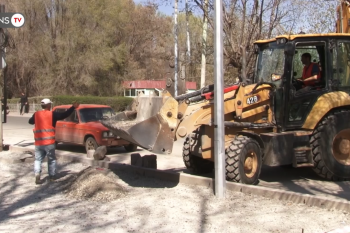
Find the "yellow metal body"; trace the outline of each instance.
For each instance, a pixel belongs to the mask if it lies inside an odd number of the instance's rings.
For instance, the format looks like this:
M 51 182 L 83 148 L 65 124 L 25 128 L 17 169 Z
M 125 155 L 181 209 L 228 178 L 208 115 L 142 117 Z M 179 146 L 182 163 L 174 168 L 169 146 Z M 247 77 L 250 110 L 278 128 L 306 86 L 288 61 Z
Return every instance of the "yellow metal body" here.
M 271 87 L 268 85 L 260 85 L 252 94 L 252 91 L 256 84 L 245 86 L 240 86 L 238 90 L 229 92 L 224 94 L 224 114 L 225 121 L 240 122 L 263 123 L 271 123 L 273 114 L 271 110 L 271 105 L 270 95 Z M 175 136 L 175 140 L 186 137 L 201 126 L 204 126 L 204 131 L 201 135 L 201 141 L 200 150 L 194 144 L 190 151 L 198 150 L 196 154 L 200 154 L 203 158 L 213 160 L 214 156 L 213 148 L 214 142 L 214 129 L 213 125 L 214 109 L 213 99 L 190 105 L 188 105 L 184 102 L 179 104 L 179 113 L 183 113 L 183 118 L 179 121 Z M 239 128 L 233 129 L 225 128 L 225 141 L 226 147 L 233 139 L 238 131 L 244 131 L 244 128 Z M 248 100 L 253 99 L 253 102 Z M 257 131 L 266 132 L 262 130 Z
M 337 10 L 336 8 L 337 13 L 336 32 L 341 33 L 349 33 L 350 31 L 350 26 L 348 22 L 348 20 L 350 17 L 350 5 L 349 1 L 343 0 L 337 8 Z

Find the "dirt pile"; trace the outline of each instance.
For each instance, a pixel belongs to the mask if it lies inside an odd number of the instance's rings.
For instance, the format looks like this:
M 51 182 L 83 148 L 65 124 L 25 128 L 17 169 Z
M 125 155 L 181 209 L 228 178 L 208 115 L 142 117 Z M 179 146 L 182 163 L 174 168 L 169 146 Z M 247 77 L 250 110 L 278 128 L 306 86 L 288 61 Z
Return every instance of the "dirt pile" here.
M 99 170 L 95 168 L 88 167 L 76 175 L 76 178 L 71 181 L 64 192 L 69 198 L 89 200 L 94 201 L 107 202 L 115 200 L 125 196 L 126 194 L 126 189 L 122 185 L 117 183 L 119 179 L 114 173 L 108 170 Z

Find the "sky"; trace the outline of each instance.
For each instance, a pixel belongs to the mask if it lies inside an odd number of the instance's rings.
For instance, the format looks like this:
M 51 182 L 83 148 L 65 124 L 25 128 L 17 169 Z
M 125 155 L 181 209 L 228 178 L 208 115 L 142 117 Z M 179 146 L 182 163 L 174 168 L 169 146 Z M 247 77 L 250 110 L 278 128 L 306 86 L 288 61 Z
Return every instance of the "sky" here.
M 162 13 L 163 13 L 167 15 L 173 15 L 174 11 L 174 2 L 175 1 L 171 0 L 170 3 L 165 3 L 159 4 L 159 8 L 158 10 Z M 184 3 L 180 0 L 178 4 L 179 10 L 182 10 L 184 7 Z M 148 1 L 146 0 L 134 0 L 135 3 L 139 3 L 144 4 Z M 157 1 L 160 2 L 162 1 Z M 163 2 L 165 2 L 164 0 Z

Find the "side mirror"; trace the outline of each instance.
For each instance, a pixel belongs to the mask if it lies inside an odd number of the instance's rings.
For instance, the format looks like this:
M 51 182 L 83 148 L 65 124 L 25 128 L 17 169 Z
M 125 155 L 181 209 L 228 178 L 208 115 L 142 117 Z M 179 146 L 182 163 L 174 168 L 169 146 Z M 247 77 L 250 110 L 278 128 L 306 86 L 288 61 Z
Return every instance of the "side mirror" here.
M 281 75 L 273 74 L 272 73 L 271 79 L 273 82 L 277 81 L 281 79 Z

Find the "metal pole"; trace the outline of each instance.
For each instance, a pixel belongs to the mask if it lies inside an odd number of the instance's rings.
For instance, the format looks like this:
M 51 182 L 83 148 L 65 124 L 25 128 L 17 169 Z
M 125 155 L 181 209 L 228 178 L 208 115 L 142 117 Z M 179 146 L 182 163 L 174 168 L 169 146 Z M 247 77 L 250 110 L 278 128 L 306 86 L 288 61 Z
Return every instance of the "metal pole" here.
M 222 10 L 222 0 L 215 0 L 214 10 L 215 24 L 214 49 L 215 61 L 215 65 L 214 96 L 214 139 L 215 173 L 215 195 L 220 198 L 226 197 L 225 196 L 226 181 L 225 176 L 225 164 L 224 129 L 224 95 L 223 88 L 224 90 L 223 75 L 223 33 Z
M 189 13 L 188 4 L 188 0 L 186 0 L 185 4 L 186 12 L 186 29 L 187 45 L 187 53 L 186 51 L 187 59 L 187 66 L 190 63 L 191 55 L 190 43 L 189 22 Z
M 207 35 L 208 21 L 207 17 L 208 7 L 208 0 L 205 0 L 204 10 L 205 9 L 204 15 L 203 26 L 202 44 L 202 48 L 201 67 L 201 81 L 200 86 L 202 89 L 205 85 L 205 81 L 206 65 L 206 55 Z
M 175 73 L 174 80 L 175 78 L 174 90 L 174 94 L 175 98 L 177 96 L 178 84 L 177 80 L 178 78 L 178 29 L 177 24 L 178 6 L 178 0 L 175 0 L 175 5 L 174 22 L 174 29 L 175 45 L 174 52 L 175 62 Z
M 4 103 L 4 118 L 3 123 L 7 123 L 7 65 L 3 70 L 3 79 L 4 87 L 3 91 Z M 5 60 L 6 56 L 6 48 L 3 50 L 5 50 L 3 54 L 4 60 L 7 61 Z
M 0 139 L 0 151 L 3 151 L 3 122 L 2 107 L 2 103 L 0 105 Z M 2 50 L 5 48 L 0 47 L 0 68 L 3 69 L 3 62 L 2 64 L 3 59 L 3 55 L 4 51 Z M 0 13 L 4 13 L 5 11 L 5 5 L 0 5 Z M 4 43 L 2 34 L 4 33 L 1 30 L 0 35 L 0 44 L 2 44 Z M 4 114 L 6 114 L 6 110 L 4 108 Z M 3 93 L 0 94 L 3 95 Z M 3 101 L 0 101 L 1 102 Z
M 341 26 L 340 24 L 341 28 L 340 26 L 341 32 L 342 33 L 344 33 L 343 28 L 343 8 L 342 10 L 343 6 L 343 2 L 341 0 L 340 7 L 340 17 L 341 23 L 340 21 Z

